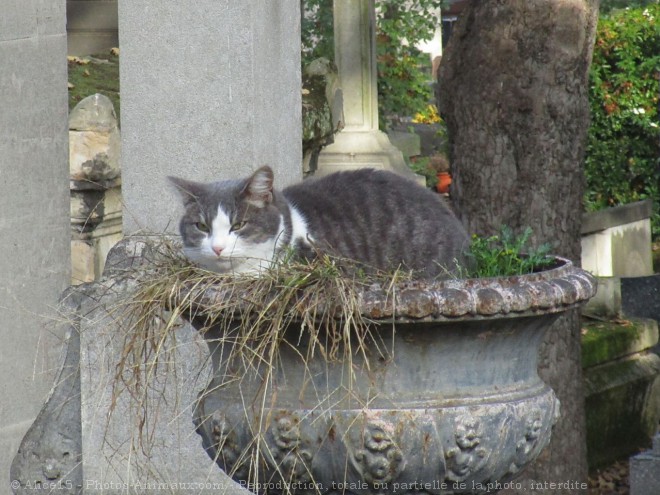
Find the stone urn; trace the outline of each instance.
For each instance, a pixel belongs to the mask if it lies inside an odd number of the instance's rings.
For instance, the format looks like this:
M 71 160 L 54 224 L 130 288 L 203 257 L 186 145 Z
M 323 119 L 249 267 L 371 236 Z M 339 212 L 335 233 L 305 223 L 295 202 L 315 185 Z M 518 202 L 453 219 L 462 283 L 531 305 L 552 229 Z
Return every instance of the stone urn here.
M 222 334 L 232 330 L 215 326 L 204 332 L 212 355 L 215 376 L 200 397 L 195 413 L 195 423 L 208 453 L 220 467 L 243 486 L 256 493 L 372 493 L 427 492 L 434 494 L 483 493 L 512 478 L 548 445 L 553 427 L 561 412 L 556 395 L 537 375 L 537 353 L 545 331 L 561 313 L 580 305 L 595 294 L 595 278 L 566 260 L 558 258 L 554 268 L 538 273 L 515 277 L 403 283 L 393 292 L 374 284 L 360 294 L 360 312 L 372 322 L 367 352 L 353 351 L 349 362 L 306 355 L 308 333 L 293 324 L 284 332 L 275 369 L 267 375 L 260 367 L 243 368 L 240 360 L 229 359 L 232 341 Z M 242 379 L 227 381 L 228 370 Z

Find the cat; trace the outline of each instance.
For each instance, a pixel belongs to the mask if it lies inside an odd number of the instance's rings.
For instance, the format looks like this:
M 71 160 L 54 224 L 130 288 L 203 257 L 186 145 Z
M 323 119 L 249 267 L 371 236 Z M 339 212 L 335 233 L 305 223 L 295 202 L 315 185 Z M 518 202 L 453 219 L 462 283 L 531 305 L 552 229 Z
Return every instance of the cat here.
M 226 180 L 204 184 L 169 176 L 181 195 L 185 210 L 179 226 L 185 255 L 194 263 L 213 272 L 258 273 L 291 250 L 302 258 L 309 258 L 321 252 L 356 261 L 370 271 L 380 270 L 389 271 L 400 267 L 414 272 L 415 276 L 426 279 L 450 276 L 464 259 L 469 239 L 462 225 L 439 195 L 398 174 L 382 170 L 370 169 L 337 172 L 320 178 L 310 178 L 279 191 L 273 188 L 274 176 L 270 167 L 265 165 L 243 180 Z

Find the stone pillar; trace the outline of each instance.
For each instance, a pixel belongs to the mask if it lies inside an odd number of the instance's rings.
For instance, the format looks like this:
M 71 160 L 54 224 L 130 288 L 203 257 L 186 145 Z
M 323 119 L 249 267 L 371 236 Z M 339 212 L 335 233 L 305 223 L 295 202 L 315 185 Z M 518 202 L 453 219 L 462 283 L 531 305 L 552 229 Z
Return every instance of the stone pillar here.
M 52 310 L 69 280 L 70 255 L 67 126 L 67 78 L 65 12 L 65 0 L 4 0 L 0 17 L 0 209 L 0 332 L 2 339 L 0 350 L 0 470 L 2 474 L 2 492 L 7 494 L 9 466 L 19 447 L 19 443 L 38 413 L 55 378 L 61 349 L 61 333 L 50 331 L 57 314 Z
M 273 166 L 279 188 L 302 177 L 301 87 L 300 66 L 300 2 L 287 0 L 277 2 L 217 0 L 182 2 L 175 0 L 119 0 L 122 105 L 121 112 L 123 220 L 125 234 L 175 232 L 182 209 L 178 194 L 165 178 L 169 174 L 202 181 L 243 176 L 265 163 Z M 76 288 L 80 358 L 81 446 L 84 477 L 81 482 L 84 494 L 107 493 L 121 486 L 138 493 L 152 493 L 154 485 L 169 493 L 208 491 L 231 493 L 242 490 L 214 465 L 192 423 L 197 393 L 207 386 L 210 368 L 208 349 L 201 336 L 186 324 L 172 332 L 164 345 L 170 364 L 155 371 L 152 379 L 158 391 L 142 411 L 139 397 L 115 393 L 117 366 L 121 362 L 124 343 L 122 322 L 116 311 L 130 294 L 135 282 L 125 278 L 127 268 L 139 265 L 148 249 L 134 236 L 129 236 L 111 250 L 102 281 Z
M 391 169 L 407 175 L 413 174 L 405 164 L 402 153 L 391 144 L 386 134 L 378 130 L 377 79 L 375 45 L 375 13 L 373 0 L 334 0 L 334 11 L 335 61 L 338 67 L 340 86 L 343 92 L 344 129 L 335 136 L 335 142 L 323 149 L 319 157 L 317 175 L 323 175 L 334 171 L 367 167 Z
M 205 181 L 244 176 L 261 165 L 268 164 L 276 170 L 276 188 L 301 179 L 302 175 L 301 87 L 300 58 L 300 2 L 292 0 L 266 2 L 255 0 L 205 0 L 191 3 L 174 0 L 126 0 L 119 3 L 122 105 L 122 176 L 124 205 L 124 232 L 176 230 L 180 213 L 179 201 L 164 178 L 168 175 L 176 175 L 195 180 Z

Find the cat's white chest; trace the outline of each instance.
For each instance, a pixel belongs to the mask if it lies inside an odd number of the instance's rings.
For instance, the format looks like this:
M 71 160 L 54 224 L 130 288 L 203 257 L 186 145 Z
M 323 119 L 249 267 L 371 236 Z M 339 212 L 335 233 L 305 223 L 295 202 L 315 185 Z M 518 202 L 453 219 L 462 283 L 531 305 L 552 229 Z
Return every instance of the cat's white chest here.
M 290 244 L 295 245 L 299 242 L 306 244 L 314 241 L 311 236 L 306 220 L 300 211 L 294 206 L 290 204 L 290 210 L 292 229 L 291 239 Z

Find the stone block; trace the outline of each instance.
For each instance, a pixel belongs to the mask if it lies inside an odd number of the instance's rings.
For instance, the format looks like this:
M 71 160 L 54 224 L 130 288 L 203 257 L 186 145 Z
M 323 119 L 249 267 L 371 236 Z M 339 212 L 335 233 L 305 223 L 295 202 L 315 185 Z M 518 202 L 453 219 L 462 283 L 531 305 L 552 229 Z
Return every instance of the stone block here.
M 66 124 L 67 112 L 67 96 L 66 37 L 63 5 L 51 0 L 8 0 L 1 2 L 0 27 L 0 98 L 3 107 L 0 113 L 0 206 L 0 291 L 3 296 L 0 312 L 3 340 L 0 351 L 0 471 L 3 475 L 2 492 L 7 494 L 9 466 L 24 434 L 38 413 L 53 382 L 62 344 L 62 334 L 51 326 L 57 316 L 53 310 L 60 294 L 70 281 L 70 239 Z
M 120 135 L 113 105 L 109 98 L 100 94 L 95 94 L 80 101 L 71 112 L 69 118 L 69 153 L 70 175 L 72 181 L 85 181 L 94 182 L 105 181 L 117 178 L 120 174 Z
M 71 278 L 71 284 L 76 285 L 94 281 L 96 277 L 95 262 L 95 251 L 90 242 L 81 240 L 71 240 L 71 265 L 72 269 Z
M 11 40 L 26 40 L 34 37 L 38 27 L 38 19 L 36 15 L 37 4 L 37 0 L 4 0 L 3 5 L 3 14 L 0 18 L 0 42 Z
M 59 35 L 66 32 L 66 4 L 60 0 L 36 0 L 36 9 L 38 32 L 40 36 L 44 36 Z
M 629 320 L 603 321 L 594 320 L 583 323 L 582 328 L 582 367 L 587 368 L 609 362 L 651 349 L 658 343 L 658 324 L 655 320 L 634 318 Z
M 598 277 L 598 286 L 596 295 L 585 305 L 583 313 L 595 315 L 605 318 L 618 318 L 622 316 L 622 306 L 621 279 L 618 277 Z
M 622 302 L 622 308 L 625 314 L 642 318 L 650 318 L 660 322 L 660 275 L 652 275 L 647 277 L 621 278 Z
M 639 202 L 585 214 L 583 218 L 582 235 L 582 266 L 596 276 L 609 277 L 615 276 L 622 277 L 632 277 L 645 276 L 653 274 L 652 260 L 650 218 L 652 211 L 652 200 L 647 200 Z
M 81 232 L 87 232 L 91 230 L 104 219 L 104 198 L 105 196 L 103 191 L 89 190 L 83 191 L 71 190 L 70 215 L 73 228 Z
M 603 465 L 636 452 L 640 447 L 648 445 L 650 439 L 655 433 L 660 417 L 660 357 L 653 353 L 648 352 L 635 355 L 589 368 L 584 371 L 586 423 L 587 429 L 587 451 L 589 464 L 591 468 Z
M 419 135 L 409 132 L 391 131 L 387 133 L 391 143 L 401 151 L 405 157 L 411 157 L 420 155 L 421 152 L 420 139 Z
M 630 458 L 630 495 L 647 495 L 660 493 L 660 432 L 653 438 L 653 447 L 651 450 Z

